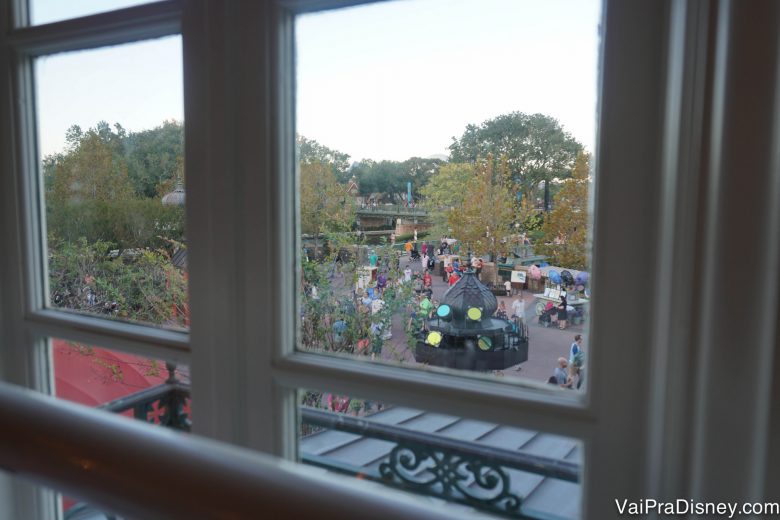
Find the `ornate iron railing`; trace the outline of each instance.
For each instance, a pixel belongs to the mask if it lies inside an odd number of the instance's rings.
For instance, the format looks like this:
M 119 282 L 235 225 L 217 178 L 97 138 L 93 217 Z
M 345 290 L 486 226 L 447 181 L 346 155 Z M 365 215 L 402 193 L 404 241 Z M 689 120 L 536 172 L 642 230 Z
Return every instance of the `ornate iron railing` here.
M 580 481 L 580 466 L 575 463 L 512 451 L 404 428 L 308 407 L 301 407 L 301 422 L 305 424 L 356 434 L 361 436 L 395 443 L 386 459 L 374 470 L 350 466 L 319 455 L 301 454 L 303 462 L 339 472 L 381 482 L 394 487 L 463 504 L 481 510 L 514 518 L 538 518 L 526 515 L 522 509 L 522 498 L 511 490 L 511 470 L 527 472 L 542 476 L 575 483 Z
M 409 429 L 398 426 L 305 406 L 300 406 L 301 424 L 310 428 L 336 430 L 394 443 L 393 447 L 375 470 L 349 465 L 324 456 L 302 453 L 302 462 L 332 471 L 380 482 L 385 485 L 470 506 L 476 509 L 513 518 L 539 518 L 523 512 L 523 498 L 511 489 L 511 471 L 520 471 L 578 484 L 580 480 L 580 466 L 576 463 L 513 451 Z M 169 376 L 165 383 L 105 404 L 100 408 L 116 413 L 123 413 L 132 410 L 134 418 L 189 432 L 191 424 L 188 411 L 189 386 L 177 380 L 175 365 L 167 364 Z M 78 506 L 68 512 L 78 511 Z
M 191 431 L 191 422 L 189 416 L 189 386 L 179 381 L 176 375 L 176 365 L 167 362 L 168 379 L 164 383 L 115 400 L 100 406 L 101 409 L 120 414 L 132 409 L 134 418 L 178 430 Z

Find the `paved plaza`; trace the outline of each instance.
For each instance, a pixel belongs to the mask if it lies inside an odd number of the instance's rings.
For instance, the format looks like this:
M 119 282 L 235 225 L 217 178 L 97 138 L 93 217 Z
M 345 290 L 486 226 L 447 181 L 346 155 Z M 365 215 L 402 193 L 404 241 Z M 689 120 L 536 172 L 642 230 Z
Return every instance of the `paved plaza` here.
M 510 314 L 514 299 L 522 299 L 525 306 L 529 337 L 529 360 L 521 364 L 504 370 L 499 374 L 508 377 L 516 377 L 525 378 L 539 382 L 546 382 L 555 367 L 559 357 L 569 358 L 569 348 L 576 334 L 583 334 L 585 353 L 590 349 L 584 325 L 568 326 L 566 330 L 560 331 L 554 323 L 551 327 L 540 326 L 535 311 L 536 302 L 530 291 L 523 291 L 523 295 L 497 297 L 499 302 L 503 300 Z M 414 356 L 407 344 L 407 337 L 404 329 L 408 319 L 408 315 L 400 314 L 394 317 L 392 325 L 392 338 L 384 342 L 382 358 L 391 361 L 415 364 Z M 433 299 L 441 301 L 443 295 L 449 287 L 438 274 L 438 264 L 433 278 Z M 401 270 L 409 265 L 413 271 L 422 272 L 421 261 L 410 261 L 407 255 L 401 258 Z

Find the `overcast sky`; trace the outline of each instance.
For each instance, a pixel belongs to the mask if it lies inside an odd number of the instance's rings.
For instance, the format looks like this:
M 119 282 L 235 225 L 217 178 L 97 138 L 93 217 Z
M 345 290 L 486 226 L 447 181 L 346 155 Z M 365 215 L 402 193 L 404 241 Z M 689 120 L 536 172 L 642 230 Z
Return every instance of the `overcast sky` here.
M 403 160 L 413 156 L 447 155 L 452 136 L 461 136 L 465 126 L 514 111 L 550 114 L 590 150 L 594 150 L 600 2 L 595 0 L 403 0 L 301 16 L 296 25 L 297 43 L 298 133 L 349 154 L 355 161 L 363 158 Z M 40 142 L 43 155 L 62 150 L 66 128 L 74 123 L 88 129 L 102 119 L 134 131 L 156 127 L 166 119 L 183 120 L 181 38 L 172 37 L 148 42 L 40 58 L 36 64 Z M 138 3 L 142 0 L 34 0 L 33 19 L 42 22 Z

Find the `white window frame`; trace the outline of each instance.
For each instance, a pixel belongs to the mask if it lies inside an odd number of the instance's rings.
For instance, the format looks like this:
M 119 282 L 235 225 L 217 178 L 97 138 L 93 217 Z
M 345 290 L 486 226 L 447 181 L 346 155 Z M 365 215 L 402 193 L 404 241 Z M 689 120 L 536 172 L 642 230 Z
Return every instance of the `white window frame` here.
M 607 1 L 602 21 L 603 45 L 594 209 L 591 344 L 587 395 L 554 395 L 532 388 L 294 352 L 296 260 L 294 126 L 294 15 L 368 2 L 356 0 L 171 0 L 27 29 L 24 0 L 0 3 L 0 249 L 0 376 L 8 382 L 48 391 L 50 383 L 39 348 L 46 337 L 59 337 L 189 364 L 191 370 L 194 430 L 198 434 L 292 459 L 297 458 L 296 393 L 299 388 L 320 389 L 577 437 L 585 442 L 583 510 L 589 519 L 615 517 L 615 497 L 763 499 L 765 477 L 778 479 L 765 460 L 771 432 L 777 433 L 778 415 L 771 412 L 773 357 L 778 311 L 776 270 L 760 283 L 747 279 L 740 287 L 762 296 L 739 307 L 740 290 L 714 287 L 736 257 L 718 227 L 725 226 L 738 232 L 744 269 L 769 269 L 780 261 L 777 165 L 778 112 L 758 113 L 752 87 L 734 82 L 732 73 L 766 83 L 778 67 L 772 63 L 741 67 L 739 58 L 779 47 L 769 36 L 779 25 L 767 4 L 673 0 Z M 177 33 L 183 34 L 191 328 L 188 334 L 43 310 L 44 285 L 39 193 L 33 175 L 37 170 L 31 56 L 122 43 Z M 56 514 L 49 495 L 21 482 L 0 480 L 0 495 L 12 488 L 18 495 L 11 505 L 22 517 L 49 518 Z M 763 189 L 758 197 L 746 199 L 730 192 L 740 175 L 739 154 L 750 154 L 750 180 Z M 749 113 L 764 154 L 727 124 Z M 730 313 L 763 318 L 737 337 L 724 318 Z M 759 92 L 761 102 L 777 102 L 777 78 Z M 745 37 L 747 24 L 760 20 L 758 44 Z M 749 226 L 743 212 L 763 218 L 766 226 Z M 737 338 L 746 344 L 738 361 L 731 352 Z M 723 456 L 724 446 L 748 445 Z M 719 424 L 724 413 L 731 414 L 732 424 Z M 733 378 L 734 362 L 745 376 Z M 731 376 L 729 391 L 720 381 Z M 730 473 L 729 485 L 717 474 Z

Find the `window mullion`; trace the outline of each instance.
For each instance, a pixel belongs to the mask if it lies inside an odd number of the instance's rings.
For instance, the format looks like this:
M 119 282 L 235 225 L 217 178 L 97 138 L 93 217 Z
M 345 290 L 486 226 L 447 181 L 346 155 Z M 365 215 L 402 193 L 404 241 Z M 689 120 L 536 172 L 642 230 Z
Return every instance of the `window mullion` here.
M 776 339 L 780 253 L 780 187 L 778 141 L 780 134 L 780 66 L 776 58 L 779 47 L 780 9 L 775 2 L 723 2 L 718 4 L 713 72 L 712 127 L 708 139 L 706 210 L 701 283 L 695 292 L 700 314 L 696 367 L 698 378 L 695 399 L 696 412 L 692 456 L 692 497 L 712 501 L 763 500 L 763 480 L 766 470 L 772 382 L 772 357 Z
M 277 421 L 290 400 L 283 389 L 275 388 L 270 372 L 273 354 L 283 332 L 279 303 L 289 296 L 280 293 L 281 287 L 294 277 L 277 259 L 284 252 L 277 247 L 280 204 L 277 189 L 278 102 L 277 61 L 278 14 L 270 2 L 241 1 L 229 2 L 194 1 L 186 4 L 183 19 L 187 180 L 188 184 L 187 227 L 188 231 L 192 327 L 192 384 L 195 432 L 278 455 L 285 452 Z M 286 252 L 289 267 L 294 261 Z
M 150 354 L 155 353 L 168 360 L 186 357 L 189 351 L 189 334 L 185 332 L 147 326 L 140 324 L 98 318 L 52 309 L 43 309 L 33 312 L 25 321 L 26 328 L 34 337 L 55 337 L 97 345 L 107 348 L 115 348 Z
M 652 0 L 630 3 L 607 0 L 603 22 L 598 137 L 596 159 L 593 212 L 592 291 L 596 296 L 592 302 L 588 389 L 598 423 L 592 441 L 587 447 L 584 484 L 586 517 L 594 519 L 615 517 L 614 497 L 643 497 L 650 384 L 650 368 L 657 275 L 658 201 L 661 192 L 662 140 L 665 75 L 665 49 L 667 44 L 669 3 Z
M 181 29 L 181 0 L 167 0 L 162 2 L 144 5 L 44 25 L 18 28 L 9 33 L 8 41 L 18 52 L 29 55 L 40 55 L 114 45 L 178 34 Z

